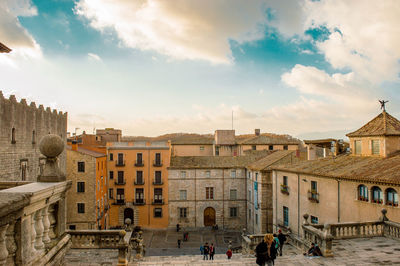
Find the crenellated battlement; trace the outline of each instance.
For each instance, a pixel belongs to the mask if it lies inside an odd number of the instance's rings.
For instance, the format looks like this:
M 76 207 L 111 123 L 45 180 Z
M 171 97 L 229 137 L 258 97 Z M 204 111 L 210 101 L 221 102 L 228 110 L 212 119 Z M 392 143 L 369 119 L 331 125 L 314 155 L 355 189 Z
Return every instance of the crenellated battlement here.
M 15 95 L 11 95 L 6 99 L 0 89 L 0 146 L 1 144 L 0 160 L 2 163 L 0 166 L 0 180 L 26 180 L 35 181 L 40 172 L 41 167 L 40 162 L 41 158 L 38 146 L 39 141 L 44 135 L 51 134 L 58 134 L 66 143 L 67 121 L 68 113 L 45 107 L 41 103 L 38 107 L 35 102 L 28 103 L 25 98 L 18 101 Z M 65 172 L 65 151 L 60 157 L 60 167 Z

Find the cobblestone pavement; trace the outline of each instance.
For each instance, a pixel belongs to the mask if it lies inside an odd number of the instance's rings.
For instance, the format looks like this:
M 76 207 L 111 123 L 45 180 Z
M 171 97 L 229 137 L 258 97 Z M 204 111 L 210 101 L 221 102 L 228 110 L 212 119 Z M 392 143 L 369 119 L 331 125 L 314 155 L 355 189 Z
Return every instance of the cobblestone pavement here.
M 284 256 L 276 258 L 275 265 L 302 266 L 302 265 L 313 266 L 319 265 L 336 266 L 342 266 L 380 265 L 400 265 L 400 242 L 389 238 L 379 237 L 373 238 L 365 238 L 334 241 L 334 257 L 330 258 L 310 258 L 302 256 L 301 251 L 289 245 L 285 246 L 284 252 Z M 255 265 L 255 256 L 244 256 L 240 254 L 234 254 L 232 260 L 227 260 L 225 254 L 215 254 L 215 261 L 203 261 L 201 255 L 182 255 L 183 251 L 176 248 L 167 248 L 165 252 L 163 248 L 156 248 L 163 245 L 157 241 L 162 238 L 162 234 L 156 233 L 157 237 L 152 239 L 158 242 L 149 242 L 150 246 L 150 250 L 154 248 L 154 253 L 162 252 L 161 256 L 147 256 L 141 261 L 131 261 L 130 265 L 140 266 L 149 265 L 155 266 L 162 265 L 186 265 L 190 266 L 211 265 Z M 73 249 L 69 251 L 66 257 L 66 265 L 83 265 L 87 266 L 91 265 L 95 266 L 102 265 L 116 265 L 118 252 L 117 250 L 96 249 L 86 250 Z M 197 244 L 196 247 L 187 247 L 187 252 L 198 252 Z M 221 248 L 220 252 L 225 253 L 225 249 Z M 168 234 L 166 234 L 164 239 L 168 239 Z M 169 253 L 176 253 L 178 254 L 167 255 Z M 217 241 L 219 237 L 215 236 Z

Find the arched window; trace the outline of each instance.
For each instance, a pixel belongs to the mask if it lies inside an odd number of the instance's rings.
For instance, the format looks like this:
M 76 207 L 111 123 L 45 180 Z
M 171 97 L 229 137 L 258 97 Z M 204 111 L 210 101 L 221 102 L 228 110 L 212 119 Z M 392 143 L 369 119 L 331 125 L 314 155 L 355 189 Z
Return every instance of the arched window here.
M 369 201 L 368 192 L 368 188 L 364 185 L 359 185 L 358 188 L 358 200 L 363 201 Z
M 388 188 L 386 191 L 386 204 L 389 205 L 394 206 L 398 206 L 398 195 L 396 191 L 392 188 Z
M 381 204 L 382 202 L 383 204 L 383 195 L 382 190 L 378 187 L 374 186 L 372 189 L 372 202 Z
M 36 134 L 35 130 L 33 130 L 32 135 L 32 144 L 35 144 L 36 142 Z

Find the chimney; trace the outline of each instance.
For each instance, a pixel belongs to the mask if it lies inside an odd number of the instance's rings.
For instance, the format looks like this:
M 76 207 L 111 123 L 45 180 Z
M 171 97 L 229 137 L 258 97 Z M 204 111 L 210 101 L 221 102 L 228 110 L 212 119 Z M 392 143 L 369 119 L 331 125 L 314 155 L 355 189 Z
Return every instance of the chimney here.
M 76 140 L 72 140 L 72 144 L 71 147 L 73 151 L 77 151 L 78 149 L 78 145 Z
M 260 136 L 260 129 L 255 129 L 255 134 L 256 136 Z

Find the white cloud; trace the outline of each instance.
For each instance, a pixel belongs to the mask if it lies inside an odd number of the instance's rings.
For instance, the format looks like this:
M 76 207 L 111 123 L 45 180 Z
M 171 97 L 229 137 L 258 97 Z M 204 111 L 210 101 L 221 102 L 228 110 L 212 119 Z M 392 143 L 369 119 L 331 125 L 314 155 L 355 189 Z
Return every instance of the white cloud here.
M 169 57 L 178 59 L 205 60 L 215 63 L 232 63 L 232 56 L 229 41 L 234 40 L 240 43 L 253 41 L 262 38 L 264 34 L 264 24 L 266 23 L 265 6 L 262 0 L 249 2 L 237 0 L 227 1 L 199 1 L 195 0 L 175 1 L 150 0 L 134 1 L 117 0 L 113 1 L 101 0 L 79 0 L 76 5 L 75 12 L 89 19 L 91 26 L 101 31 L 109 29 L 114 29 L 125 46 L 142 50 L 154 50 Z
M 92 60 L 96 61 L 101 62 L 102 60 L 99 55 L 98 55 L 94 53 L 88 53 L 88 57 L 91 61 Z

